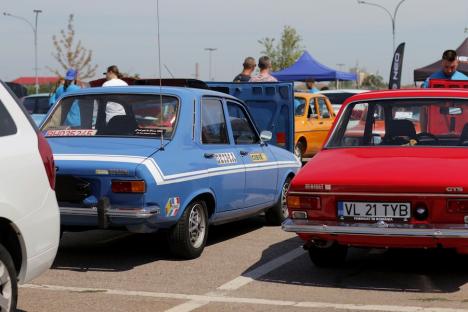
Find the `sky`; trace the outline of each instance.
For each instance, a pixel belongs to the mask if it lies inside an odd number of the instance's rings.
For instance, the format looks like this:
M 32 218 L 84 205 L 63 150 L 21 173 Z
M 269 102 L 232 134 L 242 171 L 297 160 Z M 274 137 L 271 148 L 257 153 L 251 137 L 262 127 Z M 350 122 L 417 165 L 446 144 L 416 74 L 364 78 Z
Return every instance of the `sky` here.
M 212 53 L 211 70 L 213 79 L 217 81 L 230 81 L 241 71 L 243 59 L 247 56 L 259 57 L 263 48 L 257 41 L 266 37 L 279 38 L 285 25 L 295 28 L 302 39 L 302 44 L 310 54 L 320 62 L 330 67 L 346 70 L 357 65 L 372 73 L 380 74 L 387 82 L 392 58 L 392 36 L 391 17 L 382 9 L 374 6 L 358 4 L 356 0 L 289 0 L 285 1 L 271 0 L 159 0 L 161 71 L 163 77 L 170 77 L 168 70 L 176 77 L 195 78 L 195 64 L 199 63 L 199 79 L 209 80 L 209 52 L 204 48 L 217 48 Z M 60 68 L 53 56 L 54 48 L 51 37 L 66 28 L 69 14 L 74 14 L 75 38 L 82 41 L 82 46 L 93 51 L 92 63 L 98 65 L 97 78 L 101 78 L 108 65 L 117 64 L 122 72 L 138 74 L 142 77 L 158 77 L 157 0 L 99 0 L 63 1 L 41 0 L 1 0 L 0 13 L 7 12 L 24 17 L 34 23 L 33 9 L 42 9 L 38 22 L 38 64 L 40 76 L 52 76 L 47 67 Z M 406 42 L 402 81 L 405 85 L 413 81 L 413 70 L 438 60 L 445 49 L 455 49 L 468 35 L 465 30 L 468 25 L 468 0 L 406 0 L 399 8 L 396 18 L 396 44 Z M 0 19 L 0 79 L 9 81 L 21 76 L 34 76 L 34 41 L 33 32 L 26 22 L 1 14 Z M 400 0 L 372 0 L 392 12 Z

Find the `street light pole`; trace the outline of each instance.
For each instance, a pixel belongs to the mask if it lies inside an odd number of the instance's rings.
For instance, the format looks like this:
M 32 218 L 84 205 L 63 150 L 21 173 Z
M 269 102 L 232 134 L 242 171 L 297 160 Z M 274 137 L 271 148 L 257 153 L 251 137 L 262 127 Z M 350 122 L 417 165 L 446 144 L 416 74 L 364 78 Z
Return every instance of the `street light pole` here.
M 41 11 L 43 10 L 34 9 L 33 11 L 35 14 L 35 25 L 33 25 L 30 21 L 23 17 L 14 15 L 10 13 L 6 12 L 2 12 L 4 16 L 9 16 L 14 18 L 19 19 L 27 23 L 31 28 L 33 32 L 34 36 L 34 60 L 35 82 L 35 90 L 36 94 L 39 93 L 38 72 L 38 67 L 37 46 L 37 36 L 38 14 L 43 12 Z
M 358 4 L 364 4 L 373 6 L 378 7 L 384 10 L 389 16 L 391 20 L 392 26 L 393 47 L 392 54 L 395 50 L 395 35 L 396 19 L 397 13 L 399 8 L 405 0 L 400 0 L 398 4 L 396 6 L 394 10 L 393 15 L 392 14 L 388 9 L 383 6 L 382 5 L 366 1 L 361 0 L 357 0 Z
M 217 48 L 204 48 L 206 49 L 204 50 L 209 52 L 209 80 L 210 80 L 214 79 L 212 77 L 212 52 L 217 50 Z

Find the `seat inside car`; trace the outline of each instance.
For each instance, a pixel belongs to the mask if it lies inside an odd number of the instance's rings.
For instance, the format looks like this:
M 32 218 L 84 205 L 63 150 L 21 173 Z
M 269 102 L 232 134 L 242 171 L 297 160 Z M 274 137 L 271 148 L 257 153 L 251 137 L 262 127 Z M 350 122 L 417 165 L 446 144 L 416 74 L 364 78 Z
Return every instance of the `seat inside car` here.
M 408 143 L 412 139 L 416 139 L 416 131 L 414 125 L 410 120 L 402 119 L 396 119 L 398 120 L 393 120 L 388 124 L 388 128 L 386 134 L 384 138 L 384 144 L 393 145 L 399 145 Z
M 468 124 L 467 122 L 464 126 L 460 135 L 459 141 L 458 145 L 463 146 L 468 146 Z
M 118 115 L 111 118 L 108 123 L 104 130 L 99 134 L 104 135 L 132 135 L 137 127 L 137 124 L 133 116 L 125 115 Z

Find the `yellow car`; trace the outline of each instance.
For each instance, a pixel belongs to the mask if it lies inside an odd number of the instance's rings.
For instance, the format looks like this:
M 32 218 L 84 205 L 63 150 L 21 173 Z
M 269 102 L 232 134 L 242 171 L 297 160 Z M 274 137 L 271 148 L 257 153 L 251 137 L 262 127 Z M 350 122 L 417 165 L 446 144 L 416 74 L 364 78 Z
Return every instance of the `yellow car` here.
M 334 121 L 336 115 L 328 98 L 322 94 L 316 93 L 294 92 L 295 101 L 295 146 L 294 151 L 295 155 L 301 159 L 311 157 L 320 150 Z

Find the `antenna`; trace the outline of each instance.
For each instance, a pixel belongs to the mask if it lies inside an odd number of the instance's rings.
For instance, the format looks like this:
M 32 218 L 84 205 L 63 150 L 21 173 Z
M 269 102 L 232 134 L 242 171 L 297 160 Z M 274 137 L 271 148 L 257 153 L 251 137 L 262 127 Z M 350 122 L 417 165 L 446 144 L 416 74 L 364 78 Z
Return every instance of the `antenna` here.
M 165 68 L 171 76 L 173 79 L 174 77 L 174 76 L 170 70 L 169 70 L 168 66 L 165 65 L 167 64 L 163 64 Z
M 162 124 L 163 108 L 162 86 L 161 62 L 161 56 L 160 39 L 159 10 L 159 0 L 156 0 L 156 4 L 157 24 L 157 34 L 158 56 L 158 62 L 159 82 L 160 104 L 160 124 Z M 164 151 L 164 145 L 163 147 L 164 139 L 164 131 L 161 131 L 161 137 L 160 135 L 161 144 L 160 149 Z

